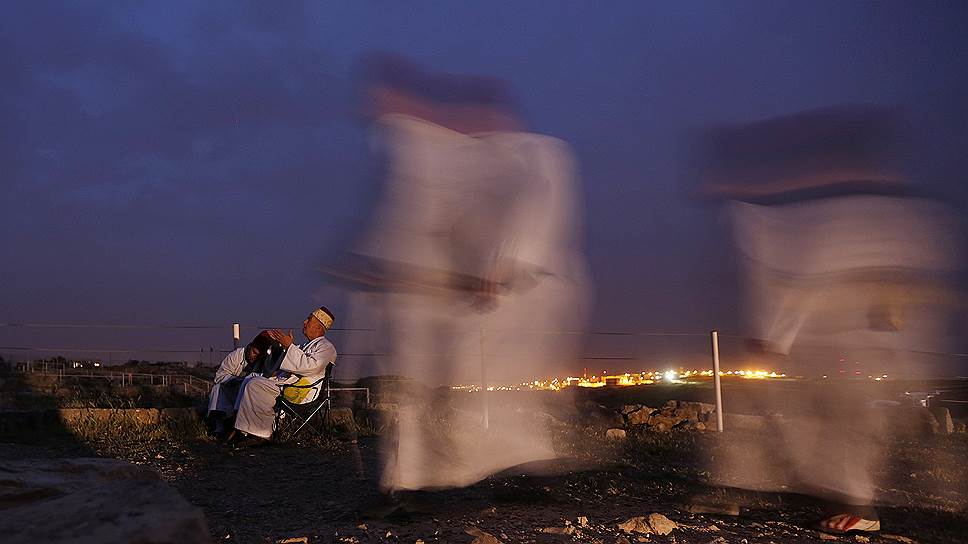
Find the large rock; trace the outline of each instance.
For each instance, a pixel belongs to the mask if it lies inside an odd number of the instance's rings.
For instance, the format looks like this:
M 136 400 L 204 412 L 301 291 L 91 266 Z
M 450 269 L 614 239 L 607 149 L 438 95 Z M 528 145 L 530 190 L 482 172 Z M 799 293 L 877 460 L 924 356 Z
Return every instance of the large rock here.
M 661 514 L 657 513 L 652 513 L 647 518 L 642 516 L 633 517 L 617 525 L 617 528 L 628 534 L 634 533 L 667 535 L 677 528 L 678 524 Z
M 678 524 L 660 513 L 653 513 L 648 516 L 648 523 L 654 532 L 660 535 L 667 535 L 677 528 L 678 528 Z
M 627 416 L 629 414 L 637 411 L 643 408 L 645 406 L 638 404 L 634 404 L 630 405 L 623 405 L 621 412 L 623 416 Z
M 691 422 L 696 422 L 701 421 L 702 409 L 702 404 L 698 402 L 687 402 L 679 401 L 675 410 L 675 414 L 682 420 L 687 420 Z
M 627 534 L 637 533 L 648 534 L 652 534 L 652 529 L 644 516 L 635 516 L 617 525 L 617 528 L 623 531 Z
M 670 400 L 657 414 L 655 412 L 650 418 L 648 425 L 655 430 L 680 429 L 689 428 L 703 420 L 703 414 L 704 408 L 702 403 Z
M 664 432 L 670 430 L 681 422 L 683 420 L 674 414 L 663 413 L 653 414 L 649 419 L 647 424 L 649 429 L 656 432 Z
M 481 530 L 475 527 L 468 527 L 465 531 L 465 533 L 474 537 L 474 539 L 470 544 L 503 544 L 501 541 L 489 533 L 481 531 Z
M 647 406 L 642 406 L 630 412 L 626 412 L 626 421 L 629 426 L 642 425 L 648 424 L 650 418 L 656 410 Z
M 674 429 L 679 430 L 703 430 L 708 426 L 707 422 L 714 410 L 714 405 L 705 403 L 670 400 L 660 409 L 637 405 L 627 405 L 623 407 L 622 411 L 628 426 L 645 425 L 651 432 L 662 432 Z
M 707 424 L 701 421 L 697 422 L 689 421 L 684 421 L 677 425 L 676 429 L 686 431 L 698 431 L 702 432 L 707 430 Z
M 118 460 L 89 458 L 85 459 L 23 460 L 3 462 L 3 477 L 0 481 L 0 532 L 3 542 L 10 544 L 63 543 L 108 543 L 154 544 L 171 543 L 190 544 L 211 542 L 203 513 L 188 503 L 153 471 Z

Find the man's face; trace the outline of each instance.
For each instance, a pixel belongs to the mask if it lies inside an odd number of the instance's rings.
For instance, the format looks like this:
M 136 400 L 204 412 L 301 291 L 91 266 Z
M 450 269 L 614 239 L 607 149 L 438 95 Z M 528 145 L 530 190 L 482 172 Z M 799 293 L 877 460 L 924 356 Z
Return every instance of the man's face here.
M 325 329 L 321 322 L 314 316 L 311 314 L 304 320 L 303 327 L 303 333 L 307 339 L 311 340 L 324 335 Z
M 251 364 L 257 360 L 262 355 L 262 351 L 254 345 L 248 345 L 245 351 L 245 358 L 247 362 Z

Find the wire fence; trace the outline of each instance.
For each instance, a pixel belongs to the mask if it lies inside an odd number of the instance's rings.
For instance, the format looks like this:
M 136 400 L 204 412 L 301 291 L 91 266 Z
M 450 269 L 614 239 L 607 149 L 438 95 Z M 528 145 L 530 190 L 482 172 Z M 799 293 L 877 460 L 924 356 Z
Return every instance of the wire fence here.
M 125 372 L 107 368 L 85 369 L 75 367 L 73 363 L 64 363 L 48 361 L 27 361 L 15 364 L 14 371 L 23 374 L 33 374 L 54 378 L 57 382 L 75 380 L 103 380 L 113 385 L 164 388 L 180 392 L 187 396 L 195 396 L 208 397 L 214 382 L 189 374 L 153 373 Z M 364 405 L 369 406 L 372 400 L 371 390 L 367 387 L 355 387 L 333 386 L 330 391 L 357 393 L 362 394 Z
M 240 331 L 244 329 L 253 336 L 262 330 L 275 328 L 286 330 L 294 327 L 234 323 L 221 325 L 197 324 L 162 324 L 158 325 L 128 324 L 40 323 L 0 323 L 0 357 L 10 361 L 71 357 L 75 360 L 96 361 L 109 367 L 124 363 L 149 358 L 177 358 L 167 363 L 182 363 L 187 367 L 216 367 L 223 357 L 241 344 Z M 614 350 L 614 338 L 649 339 L 651 349 L 660 341 L 665 352 L 690 351 L 694 361 L 708 361 L 708 331 L 658 330 L 654 331 L 616 330 L 566 331 L 544 330 L 527 330 L 519 333 L 537 335 L 583 336 L 592 347 L 573 360 L 584 365 L 613 362 L 617 364 L 641 362 L 645 351 L 638 346 L 625 346 Z M 140 336 L 124 345 L 93 342 L 96 337 L 87 331 L 125 331 Z M 718 336 L 731 345 L 723 354 L 726 360 L 746 352 L 742 345 L 745 335 L 721 331 Z M 921 350 L 900 350 L 909 354 L 963 361 L 968 360 L 968 353 Z M 340 352 L 340 358 L 392 358 L 395 354 L 375 351 L 361 352 Z M 371 328 L 334 328 L 329 331 L 338 335 L 382 332 Z M 846 345 L 814 346 L 835 349 L 864 349 L 870 351 L 899 351 L 892 348 Z M 194 337 L 195 346 L 184 346 L 186 335 Z M 438 357 L 443 354 L 411 354 L 407 357 Z M 52 331 L 60 331 L 57 343 L 50 343 Z M 488 350 L 489 359 L 496 356 Z M 111 342 L 117 342 L 116 336 L 112 335 Z M 81 336 L 71 336 L 79 332 Z
M 52 377 L 59 381 L 63 379 L 77 379 L 104 380 L 111 383 L 116 383 L 122 387 L 127 386 L 155 386 L 169 388 L 182 389 L 185 395 L 195 394 L 208 395 L 212 385 L 211 381 L 188 374 L 127 372 L 118 369 L 106 368 L 86 369 L 80 366 L 76 362 L 36 361 L 30 361 L 15 363 L 14 371 L 25 374 L 35 374 Z
M 195 374 L 211 372 L 224 356 L 241 344 L 241 330 L 257 332 L 266 329 L 287 327 L 233 324 L 225 325 L 150 325 L 50 323 L 0 323 L 0 354 L 7 355 L 6 369 L 0 363 L 0 370 L 43 375 L 59 383 L 80 380 L 104 380 L 112 385 L 163 388 L 189 396 L 203 397 L 209 394 L 214 381 Z M 573 336 L 602 340 L 612 344 L 619 338 L 648 339 L 653 348 L 659 343 L 673 343 L 678 351 L 687 346 L 695 352 L 697 364 L 691 368 L 710 368 L 710 353 L 714 369 L 711 373 L 718 412 L 722 414 L 720 376 L 734 373 L 720 360 L 719 337 L 731 343 L 731 353 L 743 353 L 743 334 L 685 331 L 654 331 L 614 330 L 569 331 L 534 330 L 514 332 L 522 334 Z M 626 345 L 617 352 L 588 352 L 574 360 L 583 365 L 602 363 L 631 364 L 643 361 L 642 350 Z M 133 331 L 139 338 L 125 346 L 98 345 L 96 336 L 88 333 L 94 330 L 108 331 L 114 341 L 119 341 L 113 331 Z M 149 355 L 153 357 L 180 357 L 184 370 L 173 371 L 172 362 L 163 363 L 147 373 L 141 358 Z M 908 355 L 966 361 L 968 354 L 920 350 L 905 350 Z M 489 391 L 494 381 L 486 377 L 484 330 L 480 337 L 481 376 L 480 389 Z M 331 389 L 352 395 L 363 394 L 366 406 L 371 404 L 371 392 L 368 387 L 336 386 Z M 339 358 L 365 357 L 392 358 L 394 353 L 366 352 L 343 352 Z M 379 330 L 367 328 L 334 328 L 329 330 L 336 335 L 361 333 L 380 334 Z M 186 334 L 206 344 L 196 347 L 177 346 L 175 342 L 185 342 Z M 879 348 L 868 346 L 829 346 L 838 349 L 860 348 L 874 351 Z M 194 374 L 189 369 L 197 366 L 209 367 Z M 427 353 L 425 357 L 440 357 L 445 354 Z M 608 385 L 603 369 L 600 382 Z M 717 421 L 717 429 L 723 430 L 723 421 Z M 57 344 L 47 342 L 56 334 Z M 10 336 L 17 336 L 14 342 L 7 341 Z M 79 331 L 83 333 L 81 337 L 71 335 Z M 708 342 L 712 333 L 712 352 Z

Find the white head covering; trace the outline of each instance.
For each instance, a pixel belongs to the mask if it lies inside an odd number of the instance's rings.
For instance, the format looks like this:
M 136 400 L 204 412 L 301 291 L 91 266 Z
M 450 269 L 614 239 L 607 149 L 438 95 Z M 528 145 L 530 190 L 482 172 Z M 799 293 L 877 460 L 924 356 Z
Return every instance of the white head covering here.
M 311 315 L 320 321 L 323 325 L 326 330 L 330 329 L 335 319 L 330 315 L 326 309 L 321 307 L 314 310 Z

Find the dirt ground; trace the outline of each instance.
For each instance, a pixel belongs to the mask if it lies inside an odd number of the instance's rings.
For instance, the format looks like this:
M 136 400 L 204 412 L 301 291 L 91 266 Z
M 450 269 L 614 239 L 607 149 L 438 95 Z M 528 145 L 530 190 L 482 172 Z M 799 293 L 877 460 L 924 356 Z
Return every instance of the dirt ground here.
M 505 543 L 601 542 L 718 543 L 848 542 L 968 542 L 968 521 L 965 476 L 960 469 L 968 458 L 968 442 L 962 434 L 935 438 L 926 443 L 898 443 L 891 453 L 891 461 L 878 476 L 883 504 L 879 509 L 884 529 L 880 534 L 830 537 L 810 528 L 821 514 L 821 505 L 810 497 L 785 493 L 760 493 L 707 486 L 701 457 L 715 450 L 723 440 L 743 440 L 743 436 L 685 433 L 633 437 L 621 444 L 595 439 L 603 429 L 583 429 L 570 439 L 583 444 L 583 454 L 538 466 L 497 475 L 464 489 L 407 493 L 388 499 L 379 493 L 379 443 L 377 438 L 362 438 L 357 444 L 330 442 L 302 445 L 294 443 L 234 450 L 208 440 L 135 442 L 124 445 L 73 444 L 23 445 L 0 444 L 0 456 L 65 457 L 95 455 L 118 457 L 156 469 L 192 503 L 204 510 L 214 542 L 343 542 L 347 543 L 488 542 L 484 532 Z M 660 512 L 678 525 L 668 535 L 624 533 L 617 525 L 637 516 L 646 516 Z M 740 505 L 739 516 L 688 513 L 684 506 L 697 494 Z M 922 463 L 925 458 L 941 459 L 937 464 Z
M 742 449 L 755 442 L 769 453 L 769 436 L 754 436 L 732 431 L 722 434 L 685 431 L 658 433 L 629 428 L 627 439 L 613 442 L 604 437 L 610 423 L 594 423 L 575 408 L 588 399 L 551 395 L 559 403 L 553 408 L 561 423 L 556 432 L 556 447 L 562 456 L 561 460 L 507 471 L 463 489 L 404 493 L 388 499 L 379 492 L 380 438 L 363 436 L 356 442 L 329 440 L 288 441 L 266 447 L 233 449 L 219 444 L 190 429 L 180 434 L 108 431 L 83 439 L 70 430 L 29 433 L 29 444 L 0 441 L 0 460 L 33 457 L 115 457 L 155 469 L 190 502 L 203 510 L 214 542 L 291 543 L 495 543 L 487 535 L 505 544 L 571 542 L 613 544 L 643 542 L 700 544 L 814 542 L 968 542 L 968 434 L 936 435 L 890 441 L 885 461 L 873 475 L 883 529 L 881 533 L 833 537 L 811 528 L 821 516 L 821 502 L 782 485 L 783 478 L 755 466 L 736 466 L 733 470 L 763 473 L 761 479 L 782 492 L 756 492 L 716 486 L 710 469 L 728 448 L 741 459 L 754 459 Z M 669 534 L 625 533 L 619 524 L 655 513 L 662 514 L 677 525 Z M 594 397 L 614 409 L 627 402 L 650 402 L 655 405 L 690 391 L 681 387 L 665 391 L 654 388 L 646 392 L 664 395 L 654 399 Z M 696 499 L 737 506 L 739 515 L 691 514 L 685 507 Z M 793 389 L 777 396 L 781 406 L 795 398 Z M 736 405 L 743 397 L 735 392 L 730 398 Z

